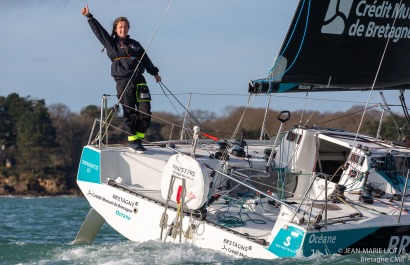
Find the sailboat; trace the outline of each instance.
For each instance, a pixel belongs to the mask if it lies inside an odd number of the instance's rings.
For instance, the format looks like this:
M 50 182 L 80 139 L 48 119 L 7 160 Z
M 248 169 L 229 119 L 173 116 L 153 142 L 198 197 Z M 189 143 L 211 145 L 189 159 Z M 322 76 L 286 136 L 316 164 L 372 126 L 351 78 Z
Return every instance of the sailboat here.
M 408 185 L 410 165 L 410 148 L 404 144 L 388 142 L 376 137 L 334 129 L 298 125 L 283 133 L 282 126 L 290 119 L 290 112 L 284 110 L 277 118 L 281 126 L 276 137 L 269 142 L 235 138 L 224 141 L 217 139 L 204 139 L 200 126 L 193 127 L 191 140 L 179 140 L 152 143 L 145 154 L 138 154 L 121 145 L 110 145 L 104 136 L 108 125 L 102 109 L 96 141 L 91 141 L 83 149 L 78 171 L 77 182 L 91 207 L 73 244 L 92 243 L 105 222 L 129 240 L 141 242 L 151 240 L 190 244 L 219 251 L 236 257 L 269 259 L 307 256 L 318 254 L 381 253 L 401 254 L 410 252 L 410 207 Z M 410 85 L 410 69 L 407 65 L 410 55 L 407 49 L 410 36 L 410 0 L 359 1 L 347 0 L 300 0 L 281 49 L 268 77 L 249 81 L 250 94 L 330 91 L 369 90 L 404 90 Z

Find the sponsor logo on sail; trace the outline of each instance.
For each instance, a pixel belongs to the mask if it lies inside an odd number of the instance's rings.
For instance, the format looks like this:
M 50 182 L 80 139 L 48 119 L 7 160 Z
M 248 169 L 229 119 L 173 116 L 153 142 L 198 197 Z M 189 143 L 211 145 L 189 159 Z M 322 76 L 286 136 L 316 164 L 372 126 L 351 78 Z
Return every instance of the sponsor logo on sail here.
M 410 39 L 410 29 L 409 25 L 410 15 L 410 5 L 406 3 L 384 0 L 360 0 L 356 1 L 350 0 L 330 0 L 329 5 L 322 23 L 321 33 L 332 35 L 345 35 L 351 37 L 381 39 L 391 39 L 394 44 L 402 39 Z
M 344 32 L 351 9 L 352 8 L 353 0 L 331 0 L 327 11 L 321 31 L 322 33 L 331 34 L 336 34 L 340 35 Z

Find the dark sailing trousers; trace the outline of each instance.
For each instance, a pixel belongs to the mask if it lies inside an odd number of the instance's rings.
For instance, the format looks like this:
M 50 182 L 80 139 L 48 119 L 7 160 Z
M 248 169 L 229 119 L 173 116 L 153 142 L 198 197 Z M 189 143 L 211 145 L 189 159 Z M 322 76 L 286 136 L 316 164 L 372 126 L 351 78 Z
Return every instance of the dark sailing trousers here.
M 129 136 L 128 138 L 130 141 L 138 139 L 143 139 L 144 135 L 148 128 L 150 124 L 151 120 L 151 105 L 149 100 L 145 101 L 138 101 L 137 87 L 136 89 L 137 84 L 146 84 L 145 78 L 141 75 L 129 82 L 127 89 L 123 92 L 128 83 L 129 79 L 117 79 L 116 82 L 117 97 L 120 99 L 121 95 L 122 95 L 120 102 L 122 104 L 123 114 L 123 120 L 125 129 Z M 136 139 L 132 137 L 139 135 Z M 148 87 L 145 88 L 148 90 Z

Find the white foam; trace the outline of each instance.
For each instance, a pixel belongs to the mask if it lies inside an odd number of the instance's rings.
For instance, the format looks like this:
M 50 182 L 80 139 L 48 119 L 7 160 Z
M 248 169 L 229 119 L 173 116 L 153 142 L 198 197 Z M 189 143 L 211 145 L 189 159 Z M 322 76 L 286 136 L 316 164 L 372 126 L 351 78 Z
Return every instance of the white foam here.
M 79 246 L 73 246 L 68 249 L 65 249 L 56 255 L 55 260 L 70 261 L 74 263 L 91 264 L 114 265 L 143 264 L 177 264 L 194 262 L 205 263 L 216 263 L 235 259 L 230 256 L 211 250 L 198 248 L 189 244 L 182 244 L 162 243 L 158 241 L 151 241 L 143 243 L 139 243 L 126 241 L 127 242 L 107 243 L 97 245 Z

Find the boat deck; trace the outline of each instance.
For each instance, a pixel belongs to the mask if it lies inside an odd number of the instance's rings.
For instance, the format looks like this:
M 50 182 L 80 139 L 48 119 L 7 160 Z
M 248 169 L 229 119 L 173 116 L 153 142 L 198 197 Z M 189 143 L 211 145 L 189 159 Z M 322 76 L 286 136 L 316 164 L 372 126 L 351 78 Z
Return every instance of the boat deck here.
M 399 217 L 404 221 L 410 221 L 407 209 L 410 209 L 410 203 L 406 197 L 401 216 L 399 216 L 401 201 L 392 201 L 388 198 L 375 198 L 373 204 L 360 203 L 359 194 L 345 192 L 345 199 L 336 203 L 328 201 L 326 215 L 324 201 L 318 201 L 306 200 L 301 204 L 299 213 L 293 221 L 309 230 L 319 230 L 326 226 L 328 230 L 353 227 L 358 224 L 375 226 L 379 222 L 377 217 L 391 217 L 389 218 L 380 218 L 380 226 L 399 222 Z M 116 180 L 113 176 L 108 177 L 110 172 L 118 172 L 123 181 L 119 186 L 123 187 L 127 190 L 161 205 L 165 205 L 166 201 L 161 194 L 161 185 L 162 169 L 171 156 L 177 153 L 191 154 L 191 144 L 185 144 L 165 149 L 163 145 L 147 146 L 147 152 L 143 154 L 136 153 L 124 146 L 114 146 L 104 147 L 100 150 L 112 161 L 117 161 L 117 168 L 113 168 L 115 164 L 110 163 L 110 168 L 102 168 L 107 174 L 107 179 Z M 281 207 L 268 198 L 255 196 L 254 191 L 250 197 L 245 194 L 240 195 L 236 192 L 223 191 L 221 197 L 207 207 L 206 222 L 223 228 L 232 230 L 244 236 L 269 241 L 274 226 L 278 219 Z M 249 178 L 258 177 L 258 173 L 247 172 L 250 165 L 256 170 L 265 168 L 266 161 L 263 157 L 263 150 L 266 146 L 254 146 L 250 149 L 254 156 L 246 158 L 231 156 L 227 163 L 236 170 L 242 168 Z M 221 161 L 211 156 L 218 150 L 214 145 L 203 144 L 198 146 L 195 157 L 198 162 L 206 164 L 211 167 L 217 168 Z M 301 198 L 287 198 L 286 203 L 291 204 L 295 210 L 301 202 Z M 169 205 L 171 209 L 176 209 L 176 204 L 170 201 Z
M 229 229 L 234 231 L 237 233 L 256 239 L 268 240 L 279 213 L 280 207 L 276 205 L 264 198 L 258 201 L 251 200 L 243 201 L 238 200 L 237 202 L 231 203 L 227 203 L 225 199 L 221 199 L 212 204 L 207 210 L 206 220 L 205 221 L 214 225 Z M 137 185 L 127 185 L 111 184 L 118 188 L 124 189 L 134 194 L 134 195 L 143 197 L 154 202 L 166 206 L 166 201 L 162 196 L 160 190 L 155 190 L 142 188 Z M 177 206 L 175 202 L 169 201 L 168 204 L 169 208 L 175 210 Z

